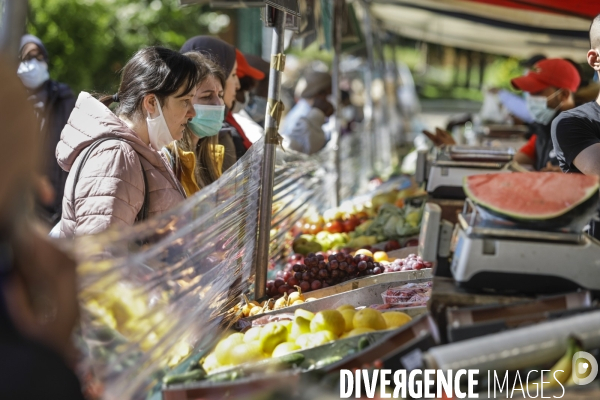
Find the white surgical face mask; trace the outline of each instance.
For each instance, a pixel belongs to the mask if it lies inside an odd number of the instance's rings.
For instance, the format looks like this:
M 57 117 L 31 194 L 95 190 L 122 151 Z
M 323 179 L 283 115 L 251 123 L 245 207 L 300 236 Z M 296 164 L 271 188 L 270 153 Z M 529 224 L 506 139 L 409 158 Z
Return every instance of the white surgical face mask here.
M 151 120 L 150 113 L 146 119 L 147 124 L 150 143 L 155 150 L 159 151 L 174 140 L 170 132 L 162 111 L 160 104 L 156 97 L 156 104 L 159 112 L 159 116 Z
M 532 96 L 526 92 L 525 95 L 526 104 L 529 111 L 535 122 L 545 125 L 549 124 L 555 116 L 560 105 L 553 109 L 547 107 L 547 101 L 561 91 L 559 90 L 547 98 L 544 96 Z
M 192 120 L 188 122 L 188 126 L 193 133 L 200 138 L 214 136 L 218 134 L 223 124 L 225 109 L 225 105 L 214 106 L 216 105 L 203 105 L 195 104 L 194 108 L 196 112 L 196 116 Z
M 232 113 L 237 113 L 244 109 L 248 104 L 249 102 L 249 93 L 248 91 L 244 91 L 244 101 L 243 103 L 236 100 L 232 110 Z
M 45 61 L 41 61 L 37 59 L 33 59 L 21 62 L 16 73 L 21 80 L 24 86 L 29 89 L 36 89 L 38 88 L 49 79 L 49 75 L 47 63 Z

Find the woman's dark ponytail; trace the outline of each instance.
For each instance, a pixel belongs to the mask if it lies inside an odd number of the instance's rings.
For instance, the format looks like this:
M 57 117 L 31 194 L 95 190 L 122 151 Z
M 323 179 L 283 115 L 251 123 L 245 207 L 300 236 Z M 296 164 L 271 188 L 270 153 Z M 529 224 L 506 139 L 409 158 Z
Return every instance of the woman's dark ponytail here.
M 114 97 L 115 96 L 107 95 L 101 95 L 98 100 L 107 107 L 108 107 L 113 103 L 115 102 Z

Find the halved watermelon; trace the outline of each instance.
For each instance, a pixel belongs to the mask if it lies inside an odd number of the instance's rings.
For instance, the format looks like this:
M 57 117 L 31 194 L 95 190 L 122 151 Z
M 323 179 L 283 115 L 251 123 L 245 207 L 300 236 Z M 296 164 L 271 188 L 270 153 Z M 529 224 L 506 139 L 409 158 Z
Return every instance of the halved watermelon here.
M 593 213 L 598 204 L 599 196 L 599 178 L 595 176 L 588 176 L 580 174 L 569 174 L 545 172 L 523 172 L 519 173 L 505 173 L 474 175 L 465 178 L 463 186 L 466 195 L 476 204 L 495 214 L 513 221 L 522 222 L 548 221 L 553 225 L 568 224 L 570 219 L 585 213 Z

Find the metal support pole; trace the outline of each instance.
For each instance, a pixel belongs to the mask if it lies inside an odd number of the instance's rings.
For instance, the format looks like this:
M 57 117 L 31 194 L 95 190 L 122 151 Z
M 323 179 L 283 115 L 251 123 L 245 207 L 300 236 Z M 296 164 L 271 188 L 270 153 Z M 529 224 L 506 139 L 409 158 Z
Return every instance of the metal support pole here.
M 25 31 L 26 20 L 28 4 L 27 0 L 5 0 L 4 5 L 4 14 L 0 26 L 2 27 L 0 33 L 0 51 L 6 62 L 17 64 L 20 47 L 20 41 L 21 37 Z
M 384 94 L 380 104 L 383 117 L 383 124 L 379 128 L 382 135 L 382 140 L 381 147 L 383 151 L 381 151 L 383 166 L 382 172 L 391 173 L 392 167 L 397 165 L 398 161 L 396 155 L 397 147 L 396 140 L 396 135 L 394 130 L 393 117 L 391 116 L 389 100 L 390 96 L 388 96 L 389 88 L 387 84 L 388 70 L 385 58 L 384 47 L 380 36 L 381 32 L 377 28 L 374 33 L 375 47 L 380 61 L 378 65 L 384 89 Z
M 374 43 L 373 38 L 373 33 L 371 21 L 371 15 L 368 2 L 362 1 L 363 11 L 363 16 L 364 32 L 366 43 L 367 57 L 368 61 L 364 76 L 365 92 L 365 99 L 364 116 L 366 132 L 364 146 L 368 152 L 368 165 L 374 172 L 378 172 L 375 166 L 375 161 L 377 157 L 377 144 L 374 120 L 374 103 L 371 90 L 373 82 L 373 71 L 375 71 L 375 66 L 373 50 Z
M 333 35 L 334 55 L 332 69 L 332 91 L 335 98 L 335 126 L 332 139 L 334 144 L 334 160 L 336 176 L 335 189 L 335 205 L 339 206 L 341 202 L 341 121 L 341 112 L 340 65 L 341 53 L 342 31 L 342 26 L 343 0 L 332 0 L 333 20 Z
M 265 123 L 264 153 L 263 157 L 261 186 L 259 210 L 259 218 L 255 273 L 255 299 L 259 299 L 265 296 L 266 292 L 267 268 L 268 268 L 272 205 L 276 150 L 279 140 L 279 120 L 281 113 L 280 93 L 281 87 L 281 73 L 283 69 L 284 59 L 283 53 L 284 49 L 284 26 L 286 13 L 269 7 L 268 12 L 273 12 L 275 24 L 273 28 L 272 47 L 272 57 L 269 81 L 269 103 L 267 107 Z

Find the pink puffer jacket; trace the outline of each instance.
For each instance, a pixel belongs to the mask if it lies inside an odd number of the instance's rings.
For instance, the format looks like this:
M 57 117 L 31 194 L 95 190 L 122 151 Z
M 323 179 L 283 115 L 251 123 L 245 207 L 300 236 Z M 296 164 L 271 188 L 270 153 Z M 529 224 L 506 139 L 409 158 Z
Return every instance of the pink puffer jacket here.
M 74 171 L 68 175 L 63 200 L 63 212 L 60 224 L 60 238 L 99 233 L 112 226 L 128 226 L 133 224 L 144 202 L 144 178 L 141 171 L 140 160 L 144 168 L 149 189 L 148 200 L 148 217 L 159 214 L 171 208 L 184 199 L 183 190 L 161 154 L 144 143 L 128 126 L 106 107 L 88 93 L 82 92 L 79 97 L 67 124 L 62 132 L 56 151 L 56 157 L 59 164 L 65 171 Z M 75 172 L 83 157 L 79 157 L 87 147 L 97 140 L 105 137 L 113 137 L 126 140 L 107 140 L 93 150 L 82 169 L 76 187 L 74 199 L 72 199 Z

